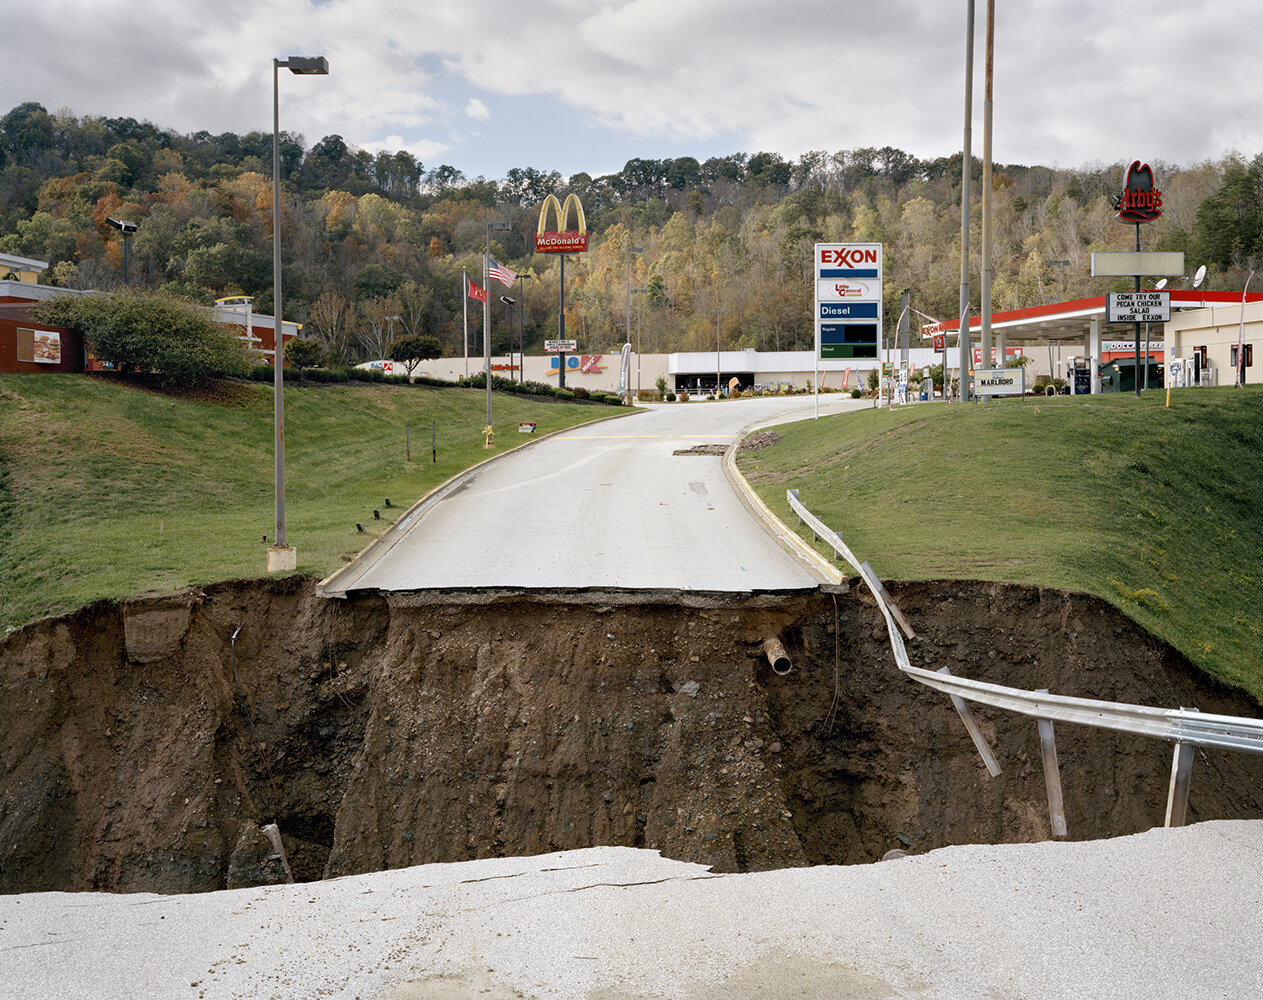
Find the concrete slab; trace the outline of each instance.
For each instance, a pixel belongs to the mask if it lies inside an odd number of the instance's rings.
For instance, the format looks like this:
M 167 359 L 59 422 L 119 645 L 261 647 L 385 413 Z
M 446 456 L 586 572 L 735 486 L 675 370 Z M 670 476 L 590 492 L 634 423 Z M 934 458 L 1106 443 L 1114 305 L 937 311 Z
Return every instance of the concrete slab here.
M 425 866 L 325 882 L 189 896 L 52 894 L 0 897 L 0 992 L 9 1000 L 101 1000 L 271 998 L 618 1000 L 655 997 L 676 1000 L 816 997 L 1025 1000 L 1200 999 L 1263 996 L 1263 821 L 1220 821 L 1099 842 L 954 847 L 892 862 L 723 876 L 643 850 L 600 848 L 536 857 Z

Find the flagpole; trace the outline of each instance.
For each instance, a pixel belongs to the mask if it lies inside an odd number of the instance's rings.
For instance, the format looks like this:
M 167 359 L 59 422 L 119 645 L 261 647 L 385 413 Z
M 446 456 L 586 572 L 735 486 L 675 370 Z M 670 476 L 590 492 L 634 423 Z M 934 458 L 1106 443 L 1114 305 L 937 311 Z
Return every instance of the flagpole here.
M 1250 270 L 1243 291 L 1241 317 L 1237 349 L 1237 363 L 1235 369 L 1235 387 L 1240 387 L 1244 381 L 1244 326 L 1248 289 L 1250 282 L 1254 276 L 1254 271 Z
M 469 378 L 469 371 L 468 362 L 469 358 L 468 349 L 468 304 L 469 290 L 467 272 L 463 266 L 462 270 L 463 280 L 462 298 L 463 302 L 463 312 L 464 340 L 463 344 L 465 377 Z

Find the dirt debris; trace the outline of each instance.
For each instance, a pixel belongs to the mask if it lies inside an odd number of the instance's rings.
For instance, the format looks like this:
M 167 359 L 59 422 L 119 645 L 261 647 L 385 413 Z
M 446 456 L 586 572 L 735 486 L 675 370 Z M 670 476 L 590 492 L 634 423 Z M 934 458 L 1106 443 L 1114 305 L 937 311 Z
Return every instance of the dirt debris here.
M 647 847 L 724 871 L 874 861 L 893 848 L 917 853 L 946 844 L 1042 840 L 1051 836 L 1034 721 L 982 708 L 976 714 L 1005 772 L 989 779 L 950 702 L 895 670 L 879 612 L 861 592 L 685 602 L 656 597 L 589 601 L 506 592 L 484 602 L 435 595 L 323 600 L 308 580 L 229 583 L 120 605 L 101 603 L 15 631 L 0 644 L 6 722 L 0 734 L 0 890 L 202 891 L 281 878 L 280 855 L 297 881 L 424 863 L 537 853 L 603 844 Z M 915 664 L 1020 687 L 1228 714 L 1263 716 L 1259 702 L 1210 680 L 1109 606 L 1078 594 L 981 583 L 940 582 L 889 586 L 919 636 L 908 645 Z M 1171 750 L 1165 742 L 1059 725 L 1057 740 L 1071 838 L 1129 834 L 1162 823 Z M 1199 749 L 1194 766 L 1189 820 L 1263 816 L 1263 759 Z M 787 677 L 774 674 L 759 650 L 768 636 L 781 637 L 795 666 Z M 278 825 L 284 851 L 269 850 L 258 831 Z

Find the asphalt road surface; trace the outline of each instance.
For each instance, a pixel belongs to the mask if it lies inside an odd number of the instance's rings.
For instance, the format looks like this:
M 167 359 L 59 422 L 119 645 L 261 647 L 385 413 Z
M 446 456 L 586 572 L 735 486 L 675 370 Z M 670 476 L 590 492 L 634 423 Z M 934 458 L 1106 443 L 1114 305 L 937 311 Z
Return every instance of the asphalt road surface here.
M 793 558 L 749 513 L 724 476 L 720 454 L 677 454 L 704 445 L 727 447 L 746 426 L 780 418 L 803 419 L 814 414 L 814 400 L 801 396 L 653 406 L 624 418 L 573 429 L 480 467 L 439 501 L 404 517 L 392 534 L 394 541 L 341 573 L 328 589 L 331 594 L 370 589 L 389 591 L 494 587 L 560 589 L 600 587 L 746 593 L 816 588 L 823 581 Z M 820 414 L 871 406 L 871 401 L 830 394 L 820 398 Z

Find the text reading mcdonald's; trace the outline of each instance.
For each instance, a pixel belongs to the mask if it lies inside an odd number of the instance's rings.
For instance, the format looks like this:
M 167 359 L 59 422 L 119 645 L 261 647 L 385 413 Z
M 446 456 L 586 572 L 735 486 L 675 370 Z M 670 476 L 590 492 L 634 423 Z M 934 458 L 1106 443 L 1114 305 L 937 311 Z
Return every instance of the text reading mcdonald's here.
M 563 205 L 554 195 L 549 194 L 542 205 L 538 223 L 535 246 L 536 252 L 551 253 L 566 253 L 583 252 L 587 250 L 588 234 L 583 207 L 575 194 L 568 194 Z M 576 214 L 576 229 L 569 228 L 570 214 L 572 203 Z M 550 207 L 556 222 L 556 229 L 548 230 L 548 220 Z

